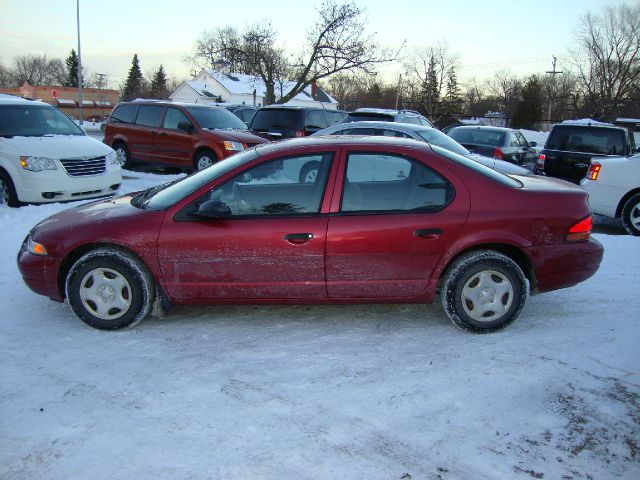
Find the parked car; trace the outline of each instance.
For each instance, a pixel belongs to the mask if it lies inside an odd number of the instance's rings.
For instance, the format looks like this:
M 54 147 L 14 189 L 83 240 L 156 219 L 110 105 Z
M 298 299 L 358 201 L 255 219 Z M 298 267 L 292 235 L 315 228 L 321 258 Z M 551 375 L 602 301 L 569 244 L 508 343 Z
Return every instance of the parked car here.
M 447 134 L 472 152 L 502 160 L 518 165 L 527 166 L 533 171 L 539 154 L 534 148 L 538 144 L 534 142 L 528 142 L 520 131 L 509 128 L 486 126 L 458 126 L 449 130 Z
M 225 104 L 220 106 L 222 106 L 242 120 L 248 128 L 258 108 L 250 105 L 242 104 Z
M 364 121 L 338 124 L 316 132 L 313 136 L 322 135 L 368 135 L 405 138 L 412 138 L 416 140 L 429 143 L 468 157 L 502 173 L 524 175 L 531 174 L 528 170 L 504 161 L 472 153 L 450 137 L 434 128 L 422 125 L 408 124 L 393 122 L 384 122 Z M 312 179 L 317 169 L 310 165 L 302 172 Z
M 635 141 L 632 133 L 625 128 L 596 122 L 590 123 L 567 121 L 553 126 L 543 149 L 540 153 L 535 172 L 547 176 L 561 178 L 578 184 L 585 176 L 590 165 L 591 157 L 600 156 L 600 162 L 606 162 L 606 157 L 630 156 L 636 152 Z
M 77 207 L 57 214 L 33 227 L 18 253 L 18 267 L 29 288 L 58 302 L 66 298 L 78 317 L 95 328 L 114 329 L 130 326 L 146 317 L 155 301 L 155 306 L 213 303 L 298 303 L 430 302 L 439 291 L 445 312 L 457 326 L 478 334 L 498 330 L 515 320 L 529 295 L 571 286 L 595 274 L 603 256 L 602 245 L 590 238 L 591 215 L 586 192 L 577 185 L 537 176 L 507 176 L 440 147 L 407 139 L 375 137 L 314 137 L 260 145 L 175 182 L 111 200 Z M 301 168 L 311 159 L 321 163 L 314 183 L 299 182 Z
M 589 203 L 594 213 L 614 218 L 620 218 L 624 227 L 631 235 L 640 236 L 640 154 L 628 157 L 610 157 L 604 158 L 596 157 L 591 160 L 587 175 L 580 184 L 589 194 Z
M 236 116 L 224 108 L 194 104 L 151 100 L 119 103 L 113 110 L 106 125 L 104 143 L 113 147 L 123 167 L 129 169 L 134 162 L 175 166 L 187 170 L 201 170 L 220 160 L 260 143 L 265 143 L 265 139 L 249 133 L 245 124 Z
M 432 122 L 418 112 L 413 110 L 397 110 L 378 108 L 359 108 L 347 114 L 344 122 L 367 121 L 381 121 L 406 123 L 429 126 L 435 128 Z
M 341 111 L 311 107 L 304 107 L 280 105 L 272 105 L 258 110 L 250 123 L 250 130 L 273 140 L 308 136 L 324 128 L 341 122 L 347 113 Z
M 0 205 L 19 206 L 23 203 L 43 203 L 96 198 L 113 195 L 122 183 L 121 169 L 115 153 L 112 149 L 87 135 L 72 120 L 57 109 L 45 103 L 8 97 L 0 97 Z

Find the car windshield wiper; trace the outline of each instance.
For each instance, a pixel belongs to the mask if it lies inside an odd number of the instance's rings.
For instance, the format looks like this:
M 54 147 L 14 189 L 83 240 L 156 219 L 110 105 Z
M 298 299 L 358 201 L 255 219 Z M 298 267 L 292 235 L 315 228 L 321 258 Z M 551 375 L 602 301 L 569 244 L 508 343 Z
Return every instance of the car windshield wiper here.
M 139 193 L 132 198 L 131 203 L 134 206 L 140 208 L 144 208 L 147 201 L 160 191 L 172 184 L 176 182 L 177 181 L 166 182 L 147 189 Z

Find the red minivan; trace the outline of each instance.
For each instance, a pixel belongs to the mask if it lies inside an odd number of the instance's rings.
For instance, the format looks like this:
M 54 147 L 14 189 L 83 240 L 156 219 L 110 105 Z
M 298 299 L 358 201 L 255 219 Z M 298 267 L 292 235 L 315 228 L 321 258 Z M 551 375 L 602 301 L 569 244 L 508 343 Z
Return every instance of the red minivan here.
M 163 101 L 146 100 L 120 103 L 113 110 L 106 124 L 104 142 L 115 150 L 122 167 L 127 168 L 135 162 L 176 166 L 186 170 L 201 170 L 222 159 L 260 143 L 266 143 L 265 139 L 249 133 L 245 124 L 232 113 L 223 108 L 211 106 Z

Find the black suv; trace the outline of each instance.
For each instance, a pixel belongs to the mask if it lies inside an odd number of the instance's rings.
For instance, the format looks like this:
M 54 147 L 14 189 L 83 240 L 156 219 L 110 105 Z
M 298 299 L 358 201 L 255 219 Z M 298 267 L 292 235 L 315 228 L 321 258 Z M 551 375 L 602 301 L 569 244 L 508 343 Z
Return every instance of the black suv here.
M 542 150 L 539 155 L 536 166 L 536 173 L 559 178 L 577 183 L 586 175 L 592 157 L 623 156 L 628 156 L 637 152 L 633 135 L 625 128 L 599 123 L 578 123 L 564 122 L 553 127 Z
M 309 107 L 285 106 L 272 105 L 259 109 L 255 114 L 249 126 L 250 130 L 271 139 L 282 139 L 308 136 L 322 129 L 342 122 L 346 115 L 343 111 Z

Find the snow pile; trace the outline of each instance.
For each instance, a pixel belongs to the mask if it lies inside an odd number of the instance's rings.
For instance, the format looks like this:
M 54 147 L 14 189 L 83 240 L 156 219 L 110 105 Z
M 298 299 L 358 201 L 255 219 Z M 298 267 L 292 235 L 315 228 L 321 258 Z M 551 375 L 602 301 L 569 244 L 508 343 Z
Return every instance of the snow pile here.
M 498 334 L 472 335 L 453 327 L 438 305 L 234 306 L 174 308 L 165 318 L 145 320 L 131 330 L 100 332 L 81 323 L 66 304 L 57 304 L 26 289 L 16 268 L 15 255 L 29 229 L 46 216 L 72 206 L 58 204 L 0 210 L 0 286 L 3 307 L 0 319 L 0 479 L 174 479 L 249 478 L 253 479 L 402 478 L 424 479 L 640 478 L 640 316 L 638 239 L 628 236 L 595 235 L 605 246 L 604 262 L 596 275 L 579 286 L 530 298 L 518 320 Z M 125 190 L 136 190 L 177 177 L 125 172 Z

